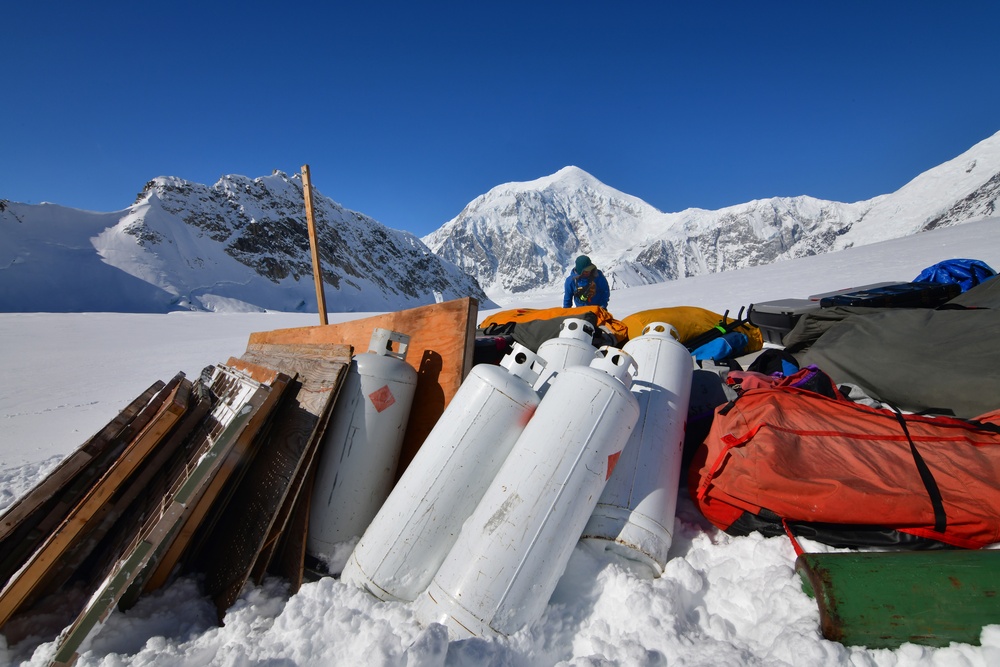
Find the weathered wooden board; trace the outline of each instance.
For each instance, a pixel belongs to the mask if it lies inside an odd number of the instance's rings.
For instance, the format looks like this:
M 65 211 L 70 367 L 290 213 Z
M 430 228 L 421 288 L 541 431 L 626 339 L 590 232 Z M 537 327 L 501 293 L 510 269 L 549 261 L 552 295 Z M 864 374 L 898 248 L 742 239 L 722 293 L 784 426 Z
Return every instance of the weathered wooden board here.
M 189 521 L 192 510 L 204 496 L 205 490 L 217 476 L 227 457 L 251 427 L 251 423 L 269 400 L 270 387 L 245 378 L 237 378 L 237 382 L 222 386 L 214 384 L 223 391 L 216 404 L 215 419 L 211 419 L 212 426 L 190 451 L 192 456 L 175 486 L 163 500 L 160 510 L 147 520 L 133 542 L 106 575 L 77 617 L 59 636 L 53 665 L 71 665 L 98 632 L 117 603 L 138 594 L 179 533 Z
M 203 421 L 204 427 L 201 437 L 208 449 L 229 422 L 233 420 L 235 413 L 249 410 L 247 392 L 253 392 L 253 397 L 260 397 L 259 404 L 254 406 L 250 418 L 230 446 L 219 455 L 218 467 L 207 482 L 198 489 L 197 497 L 190 500 L 191 505 L 185 507 L 184 521 L 149 575 L 143 577 L 143 591 L 149 592 L 162 586 L 173 572 L 195 535 L 209 515 L 213 505 L 218 501 L 228 481 L 241 470 L 246 461 L 247 453 L 253 444 L 259 431 L 269 418 L 291 379 L 283 373 L 274 373 L 269 384 L 258 382 L 244 372 L 218 364 L 213 371 L 210 388 L 219 399 L 211 414 Z
M 291 354 L 282 346 L 273 346 L 267 354 L 261 349 L 246 353 L 242 359 L 230 359 L 229 365 L 240 368 L 262 365 L 295 376 L 296 380 L 280 405 L 257 453 L 212 532 L 201 546 L 196 567 L 205 573 L 205 588 L 216 604 L 220 622 L 243 588 L 260 558 L 264 557 L 269 538 L 278 529 L 283 507 L 297 496 L 301 471 L 312 465 L 335 399 L 350 367 L 352 350 L 349 346 L 331 345 L 308 350 L 300 346 Z
M 284 578 L 288 581 L 290 593 L 295 593 L 301 588 L 304 578 L 306 550 L 311 503 L 317 471 L 315 462 L 305 470 L 297 482 L 300 488 L 298 496 L 282 508 L 283 529 L 280 533 L 269 536 L 268 546 L 252 573 L 253 580 L 259 585 L 267 573 Z
M 250 576 L 257 585 L 261 584 L 267 573 L 287 579 L 291 593 L 297 592 L 303 581 L 304 563 L 309 511 L 319 453 L 333 408 L 333 400 L 319 419 L 313 442 L 291 483 L 289 492 L 275 518 L 274 524 L 254 565 Z M 330 353 L 339 354 L 338 350 L 341 346 L 326 344 L 282 344 L 254 343 L 243 356 L 252 361 L 259 361 L 269 355 L 323 358 Z M 350 352 L 350 346 L 343 346 Z M 317 405 L 310 409 L 315 412 Z
M 65 519 L 70 510 L 78 504 L 139 431 L 149 423 L 180 379 L 175 377 L 168 385 L 159 380 L 137 398 L 91 439 L 63 461 L 35 487 L 4 514 L 0 542 L 0 581 L 7 582 L 41 544 Z
M 267 415 L 262 415 L 262 419 L 254 423 L 252 433 L 248 433 L 248 439 L 239 441 L 236 448 L 227 458 L 227 462 L 220 471 L 225 474 L 225 478 L 216 483 L 213 498 L 190 540 L 183 557 L 185 571 L 193 571 L 198 555 L 203 551 L 204 543 L 222 527 L 218 525 L 237 490 L 255 458 L 271 427 L 278 409 L 296 384 L 292 376 L 261 365 L 240 362 L 240 367 L 227 363 L 226 367 L 247 376 L 281 392 L 269 406 Z
M 401 475 L 471 369 L 473 358 L 478 302 L 472 298 L 466 298 L 335 324 L 276 330 L 251 334 L 247 351 L 262 343 L 295 344 L 350 344 L 358 354 L 367 351 L 374 328 L 384 328 L 410 336 L 406 361 L 418 371 L 418 382 L 402 447 L 397 476 Z
M 179 374 L 171 395 L 147 426 L 126 448 L 114 463 L 69 514 L 56 530 L 52 532 L 0 592 L 0 626 L 4 625 L 46 582 L 49 574 L 62 556 L 78 542 L 93 526 L 95 517 L 102 507 L 171 430 L 186 410 L 188 394 L 182 390 L 179 380 L 184 374 Z
M 59 629 L 72 622 L 83 605 L 135 541 L 149 518 L 160 514 L 165 499 L 176 485 L 178 477 L 184 470 L 186 439 L 212 406 L 208 391 L 200 391 L 187 380 L 182 380 L 191 390 L 188 408 L 170 434 L 140 465 L 127 481 L 100 509 L 94 517 L 94 526 L 64 554 L 54 566 L 46 579 L 45 585 L 36 591 L 36 602 L 22 609 L 7 623 L 4 630 L 9 642 L 15 643 L 28 635 L 55 636 Z
M 158 515 L 185 472 L 190 453 L 189 443 L 191 435 L 212 408 L 209 392 L 200 386 L 193 386 L 187 410 L 169 436 L 141 466 L 117 494 L 102 507 L 104 522 L 89 533 L 86 543 L 62 560 L 59 568 L 65 571 L 63 579 L 69 578 L 90 590 L 106 577 L 115 563 L 123 557 L 126 548 L 135 542 L 140 531 L 150 517 Z
M 63 460 L 40 482 L 26 494 L 15 501 L 0 517 L 0 550 L 6 549 L 3 540 L 21 525 L 26 522 L 61 490 L 65 488 L 99 455 L 118 440 L 122 431 L 165 385 L 162 381 L 157 381 L 131 403 L 91 438 Z
M 171 505 L 177 522 L 187 522 L 210 481 L 237 440 L 249 426 L 250 419 L 265 402 L 270 388 L 242 374 L 234 374 L 233 369 L 213 367 L 209 373 L 204 371 L 200 385 L 211 399 L 212 405 L 208 415 L 203 418 L 185 444 L 183 460 L 176 462 L 177 470 L 170 473 L 172 485 L 164 491 L 156 490 L 161 499 L 161 509 Z M 159 543 L 150 561 L 121 597 L 119 607 L 124 610 L 130 608 L 146 590 L 151 590 L 162 585 L 173 572 L 186 545 L 169 553 L 175 535 L 172 531 L 169 539 Z M 163 578 L 154 585 L 149 582 L 155 576 Z M 186 540 L 197 526 L 187 528 Z M 178 523 L 174 530 L 179 531 L 185 524 Z

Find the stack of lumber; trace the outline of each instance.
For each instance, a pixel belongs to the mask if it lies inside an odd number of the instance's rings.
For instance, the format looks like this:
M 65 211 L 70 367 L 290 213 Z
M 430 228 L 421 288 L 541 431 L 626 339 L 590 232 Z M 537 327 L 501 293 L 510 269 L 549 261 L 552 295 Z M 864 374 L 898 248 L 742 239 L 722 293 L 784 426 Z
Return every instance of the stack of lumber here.
M 406 431 L 399 471 L 408 463 L 471 368 L 475 329 L 476 301 L 464 299 L 339 324 L 254 333 L 243 356 L 205 368 L 195 381 L 179 373 L 168 382 L 157 381 L 15 503 L 0 518 L 0 629 L 11 645 L 31 635 L 57 637 L 57 650 L 52 664 L 72 665 L 114 609 L 127 610 L 143 595 L 169 584 L 179 573 L 202 572 L 206 595 L 215 602 L 220 624 L 248 581 L 259 585 L 267 574 L 288 579 L 293 594 L 302 585 L 310 499 L 325 432 L 355 350 L 365 350 L 375 327 L 401 331 L 410 335 L 410 363 L 418 372 L 417 390 Z

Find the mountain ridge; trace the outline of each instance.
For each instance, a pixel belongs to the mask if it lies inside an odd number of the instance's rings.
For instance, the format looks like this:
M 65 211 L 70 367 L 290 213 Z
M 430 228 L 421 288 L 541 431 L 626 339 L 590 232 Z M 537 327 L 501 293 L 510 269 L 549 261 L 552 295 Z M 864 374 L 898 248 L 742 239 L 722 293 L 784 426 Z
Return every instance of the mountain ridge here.
M 0 201 L 0 311 L 13 312 L 114 309 L 119 291 L 146 302 L 127 301 L 136 312 L 169 312 L 175 310 L 239 311 L 272 310 L 291 312 L 318 310 L 301 179 L 276 171 L 267 177 L 223 176 L 212 187 L 161 175 L 148 182 L 130 207 L 113 213 L 89 213 L 49 204 L 32 205 Z M 433 253 L 412 233 L 390 229 L 368 216 L 344 208 L 314 190 L 313 202 L 327 311 L 387 311 L 472 295 L 484 304 L 492 304 L 473 279 Z M 72 244 L 73 254 L 67 257 L 67 240 Z M 110 291 L 103 300 L 100 291 Z
M 431 249 L 474 276 L 492 298 L 505 302 L 520 294 L 557 288 L 579 254 L 589 254 L 616 288 L 624 288 L 751 266 L 848 248 L 994 215 L 1000 195 L 1000 132 L 956 157 L 918 176 L 895 192 L 848 204 L 803 196 L 759 199 L 713 211 L 695 208 L 665 214 L 642 200 L 605 185 L 573 166 L 534 181 L 502 184 L 472 201 L 460 214 L 422 239 Z
M 846 249 L 996 215 L 1000 191 L 1000 136 L 998 132 L 960 155 L 915 177 L 896 192 L 849 204 L 802 196 L 758 199 L 717 210 L 694 208 L 666 214 L 639 198 L 608 186 L 573 164 L 536 180 L 501 184 L 470 201 L 457 216 L 421 239 L 345 208 L 314 190 L 313 201 L 328 311 L 384 312 L 464 296 L 476 297 L 483 309 L 515 303 L 533 293 L 558 289 L 578 254 L 589 254 L 617 290 Z M 128 310 L 132 312 L 169 312 L 174 310 L 315 312 L 317 308 L 300 176 L 277 171 L 266 177 L 224 175 L 212 187 L 165 175 L 149 180 L 130 207 L 109 213 L 83 211 L 52 204 L 23 204 L 0 199 L 0 312 Z

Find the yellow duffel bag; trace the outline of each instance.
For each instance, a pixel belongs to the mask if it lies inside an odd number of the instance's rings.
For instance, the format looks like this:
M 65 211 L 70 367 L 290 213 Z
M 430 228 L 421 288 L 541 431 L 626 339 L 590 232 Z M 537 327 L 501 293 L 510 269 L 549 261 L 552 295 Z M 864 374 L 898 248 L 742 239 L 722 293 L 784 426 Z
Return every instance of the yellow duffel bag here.
M 652 322 L 662 322 L 673 325 L 677 330 L 680 342 L 684 343 L 718 326 L 736 322 L 736 318 L 725 316 L 700 307 L 688 306 L 677 306 L 645 310 L 627 316 L 620 321 L 626 326 L 629 340 L 640 336 L 644 327 Z M 733 329 L 747 336 L 748 342 L 743 354 L 760 350 L 763 346 L 763 337 L 759 328 L 746 322 Z

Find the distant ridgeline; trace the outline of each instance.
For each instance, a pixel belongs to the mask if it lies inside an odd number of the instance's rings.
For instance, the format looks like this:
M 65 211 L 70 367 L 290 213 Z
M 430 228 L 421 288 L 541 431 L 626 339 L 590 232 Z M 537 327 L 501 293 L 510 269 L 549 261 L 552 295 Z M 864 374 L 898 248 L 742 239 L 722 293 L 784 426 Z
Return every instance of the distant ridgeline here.
M 588 254 L 616 289 L 748 267 L 896 238 L 995 215 L 1000 194 L 1000 132 L 961 155 L 916 177 L 897 192 L 850 204 L 819 200 L 808 196 L 762 199 L 718 210 L 689 209 L 676 213 L 663 213 L 642 200 L 613 189 L 576 167 L 566 167 L 554 175 L 529 182 L 504 184 L 473 200 L 458 216 L 422 239 L 438 254 L 469 272 L 492 297 L 560 286 L 578 254 Z

